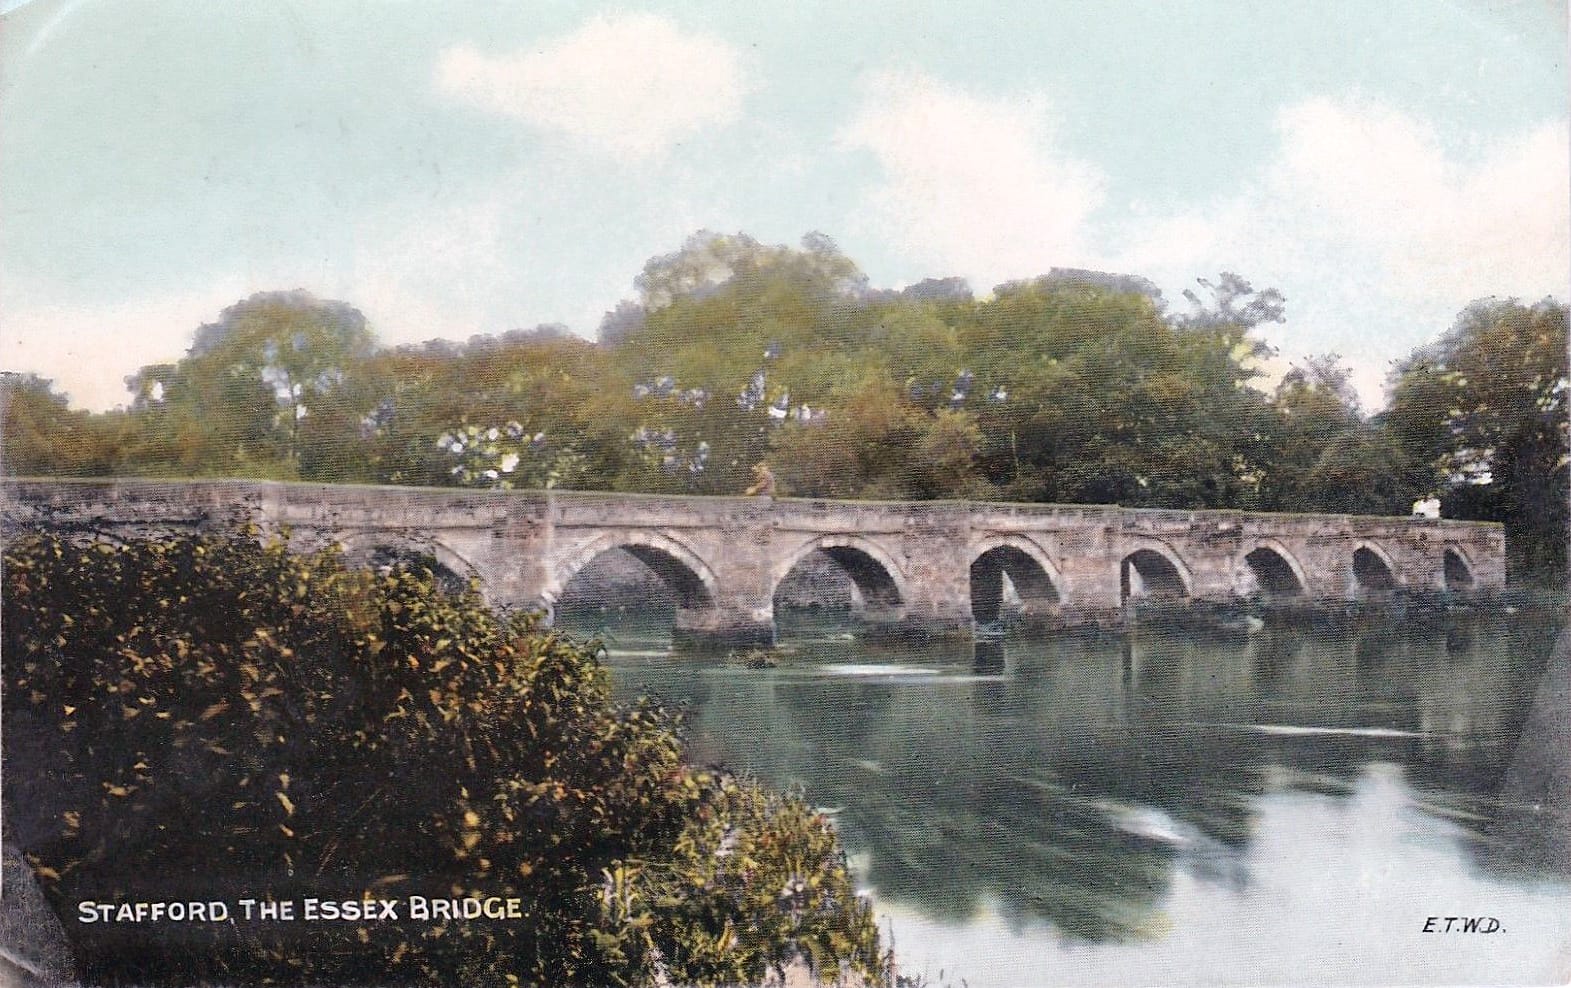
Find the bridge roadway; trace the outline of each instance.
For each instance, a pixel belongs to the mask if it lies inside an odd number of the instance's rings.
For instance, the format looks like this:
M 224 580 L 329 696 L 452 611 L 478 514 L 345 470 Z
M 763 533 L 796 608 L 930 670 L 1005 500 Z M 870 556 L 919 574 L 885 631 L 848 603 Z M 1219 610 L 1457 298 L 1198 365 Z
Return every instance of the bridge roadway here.
M 7 480 L 0 484 L 0 534 L 42 530 L 115 538 L 159 532 L 200 531 L 254 523 L 266 531 L 288 530 L 301 548 L 337 543 L 357 562 L 411 553 L 434 558 L 455 576 L 476 580 L 493 605 L 554 610 L 577 573 L 603 553 L 625 548 L 663 578 L 678 599 L 676 630 L 694 638 L 768 642 L 774 638 L 774 595 L 791 570 L 812 553 L 825 553 L 854 580 L 858 610 L 868 623 L 919 633 L 966 632 L 999 616 L 1010 583 L 1022 618 L 1049 626 L 1114 622 L 1130 600 L 1225 602 L 1255 595 L 1287 602 L 1322 603 L 1406 593 L 1468 593 L 1504 585 L 1504 538 L 1500 525 L 1432 519 L 944 501 L 898 502 L 667 496 L 555 491 L 486 491 L 240 481 Z

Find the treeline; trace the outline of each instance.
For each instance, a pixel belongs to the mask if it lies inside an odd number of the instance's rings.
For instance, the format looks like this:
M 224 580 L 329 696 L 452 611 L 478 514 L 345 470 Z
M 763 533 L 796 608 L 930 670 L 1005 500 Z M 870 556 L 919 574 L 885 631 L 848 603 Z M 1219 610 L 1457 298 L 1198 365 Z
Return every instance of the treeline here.
M 130 379 L 130 407 L 98 416 L 74 410 L 41 379 L 11 374 L 5 381 L 4 468 L 12 474 L 266 477 L 334 482 L 569 488 L 706 494 L 743 492 L 766 463 L 783 495 L 912 499 L 955 497 L 1140 506 L 1407 514 L 1416 500 L 1437 496 L 1447 517 L 1498 519 L 1508 524 L 1515 576 L 1559 580 L 1565 571 L 1567 308 L 1559 302 L 1478 301 L 1448 331 L 1392 370 L 1390 408 L 1367 415 L 1335 356 L 1309 360 L 1266 388 L 1259 367 L 1270 351 L 1252 330 L 1283 317 L 1283 297 L 1230 274 L 1200 283 L 1180 312 L 1141 278 L 1066 270 L 999 286 L 980 300 L 960 278 L 926 280 L 899 292 L 872 290 L 858 267 L 825 238 L 810 234 L 798 249 L 762 245 L 749 237 L 698 233 L 677 252 L 650 260 L 635 282 L 641 298 L 607 314 L 593 343 L 556 326 L 393 348 L 380 346 L 357 309 L 297 292 L 255 294 L 201 328 L 184 360 L 145 367 Z

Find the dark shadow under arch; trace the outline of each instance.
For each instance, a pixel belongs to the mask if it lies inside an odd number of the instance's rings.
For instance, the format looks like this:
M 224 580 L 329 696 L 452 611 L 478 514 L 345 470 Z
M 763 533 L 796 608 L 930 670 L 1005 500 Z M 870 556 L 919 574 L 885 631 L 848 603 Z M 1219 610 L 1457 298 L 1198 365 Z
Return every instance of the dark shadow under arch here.
M 596 607 L 642 605 L 689 610 L 697 610 L 714 606 L 712 595 L 701 577 L 679 558 L 655 546 L 631 543 L 606 546 L 588 559 L 572 573 L 557 596 L 556 607 L 591 606 Z
M 1060 596 L 1049 575 L 1039 562 L 1024 550 L 1014 546 L 1001 545 L 981 553 L 970 565 L 970 601 L 974 620 L 982 624 L 990 624 L 1010 616 L 1007 612 L 1012 609 L 1022 618 L 1042 617 L 1051 612 L 1060 603 Z M 1014 599 L 1007 601 L 1006 581 Z
M 700 575 L 673 554 L 655 546 L 629 542 L 607 544 L 588 557 L 569 576 L 550 604 L 555 623 L 573 633 L 604 635 L 615 641 L 636 641 L 646 637 L 663 641 L 671 629 L 702 622 L 694 618 L 715 608 L 712 592 Z
M 818 547 L 804 554 L 778 582 L 772 596 L 777 622 L 783 617 L 789 620 L 793 613 L 820 612 L 858 618 L 868 622 L 884 623 L 896 620 L 901 616 L 905 602 L 893 576 L 878 559 L 856 546 L 835 545 Z
M 629 544 L 618 547 L 629 553 L 662 579 L 675 595 L 678 609 L 696 610 L 715 606 L 712 595 L 699 576 L 683 562 L 664 550 L 648 545 Z
M 802 556 L 780 580 L 773 591 L 773 608 L 775 613 L 810 613 L 828 616 L 847 615 L 863 606 L 862 594 L 854 579 L 825 551 L 811 551 Z
M 1382 596 L 1390 594 L 1397 586 L 1395 575 L 1390 567 L 1380 554 L 1369 548 L 1360 546 L 1352 555 L 1352 571 L 1356 593 L 1367 596 Z
M 1179 601 L 1187 597 L 1188 593 L 1183 577 L 1176 565 L 1162 553 L 1149 549 L 1138 549 L 1123 558 L 1120 565 L 1120 584 L 1121 602 L 1127 603 L 1131 600 L 1143 600 L 1161 602 Z
M 901 607 L 904 603 L 894 578 L 876 558 L 864 551 L 852 546 L 831 546 L 816 550 L 828 556 L 851 578 L 860 594 L 864 607 L 871 609 L 887 609 Z
M 1471 568 L 1460 552 L 1453 548 L 1447 548 L 1444 553 L 1443 562 L 1444 585 L 1449 592 L 1466 592 L 1472 590 L 1475 582 Z
M 1245 560 L 1254 578 L 1260 594 L 1269 599 L 1291 599 L 1305 596 L 1306 590 L 1289 561 L 1279 552 L 1269 547 L 1263 546 L 1256 548 L 1245 556 Z

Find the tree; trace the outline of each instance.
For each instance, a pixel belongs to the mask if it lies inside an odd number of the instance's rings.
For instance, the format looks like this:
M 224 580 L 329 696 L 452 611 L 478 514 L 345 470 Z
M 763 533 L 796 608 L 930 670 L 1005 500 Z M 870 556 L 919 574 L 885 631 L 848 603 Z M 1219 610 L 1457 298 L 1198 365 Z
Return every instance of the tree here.
M 606 344 L 617 344 L 623 342 L 639 330 L 643 325 L 645 314 L 643 306 L 636 302 L 625 299 L 618 302 L 615 308 L 606 312 L 603 317 L 598 330 L 597 337 L 600 342 Z
M 1174 507 L 1250 506 L 1256 488 L 1259 425 L 1263 396 L 1247 384 L 1256 374 L 1246 361 L 1261 348 L 1241 322 L 1216 322 L 1177 328 L 1163 317 L 1159 297 L 1129 280 L 1079 271 L 1006 285 L 997 299 L 979 306 L 959 330 L 977 379 L 972 394 L 983 436 L 981 455 L 986 476 L 1011 498 Z
M 1300 510 L 1369 515 L 1408 515 L 1413 502 L 1405 482 L 1408 461 L 1405 451 L 1388 434 L 1373 426 L 1359 423 L 1332 437 L 1302 481 L 1298 494 Z
M 1357 397 L 1351 383 L 1351 373 L 1334 353 L 1310 357 L 1287 372 L 1274 390 L 1271 400 L 1269 434 L 1262 476 L 1260 506 L 1266 510 L 1281 511 L 1351 510 L 1345 507 L 1331 507 L 1320 497 L 1328 489 L 1311 479 L 1325 454 L 1340 440 L 1351 437 L 1363 424 Z M 1358 444 L 1344 442 L 1341 457 Z M 1332 500 L 1340 504 L 1340 494 L 1332 490 Z M 1329 461 L 1320 476 L 1328 476 Z
M 704 230 L 690 236 L 679 251 L 651 259 L 634 281 L 646 309 L 656 311 L 683 297 L 699 297 L 736 279 L 747 280 L 768 274 L 815 285 L 830 294 L 855 295 L 865 291 L 867 279 L 854 262 L 841 253 L 831 238 L 819 233 L 808 233 L 802 238 L 800 251 L 783 246 L 766 246 L 746 234 L 726 235 Z
M 925 420 L 923 431 L 907 459 L 907 496 L 921 499 L 955 497 L 987 497 L 991 492 L 977 473 L 977 454 L 982 435 L 972 412 L 944 408 Z
M 1308 477 L 1337 475 L 1369 438 L 1348 433 L 1363 424 L 1342 370 L 1331 360 L 1298 369 L 1270 399 L 1252 385 L 1266 349 L 1251 330 L 1283 315 L 1282 295 L 1227 272 L 1187 293 L 1191 311 L 1171 315 L 1155 284 L 1137 276 L 1066 268 L 996 287 L 992 298 L 977 301 L 963 278 L 927 278 L 902 291 L 869 291 L 864 273 L 825 236 L 808 233 L 797 248 L 700 230 L 676 251 L 649 259 L 634 282 L 640 296 L 607 313 L 596 345 L 555 327 L 377 350 L 358 311 L 299 292 L 258 294 L 200 330 L 186 359 L 144 368 L 128 382 L 136 396 L 121 462 L 134 472 L 438 485 L 553 486 L 670 493 L 733 494 L 748 488 L 754 465 L 766 460 L 785 490 L 818 496 L 914 498 L 979 497 L 1177 507 L 1316 509 Z
M 882 374 L 870 373 L 817 421 L 786 424 L 772 436 L 769 461 L 784 493 L 795 496 L 844 498 L 865 497 L 900 498 L 908 496 L 906 474 L 926 413 L 910 404 L 896 385 Z
M 1424 469 L 1409 488 L 1414 497 L 1440 493 L 1443 512 L 1464 517 L 1500 520 L 1506 525 L 1509 564 L 1514 579 L 1562 582 L 1566 567 L 1568 442 L 1567 407 L 1567 307 L 1549 298 L 1529 306 L 1516 300 L 1485 299 L 1468 306 L 1447 333 L 1432 344 L 1419 348 L 1394 372 L 1392 405 L 1385 422 L 1392 435 Z
M 434 343 L 388 349 L 355 365 L 345 382 L 345 400 L 360 414 L 352 444 L 361 479 L 385 483 L 441 485 L 608 487 L 628 459 L 627 438 L 632 428 L 622 395 L 627 387 L 610 365 L 608 349 L 543 326 L 532 331 L 475 337 L 465 344 Z
M 1192 289 L 1186 289 L 1182 295 L 1190 303 L 1191 312 L 1172 316 L 1174 325 L 1186 328 L 1228 326 L 1250 329 L 1264 322 L 1283 322 L 1285 318 L 1285 298 L 1279 290 L 1272 288 L 1256 290 L 1249 281 L 1232 272 L 1222 272 L 1215 282 L 1203 278 L 1196 280 L 1209 300 Z
M 304 291 L 258 293 L 224 310 L 216 322 L 199 327 L 187 356 L 176 364 L 148 366 L 128 381 L 141 422 L 163 448 L 146 450 L 162 472 L 293 477 L 332 474 L 334 461 L 346 454 L 340 443 L 359 416 L 342 400 L 345 376 L 353 364 L 370 356 L 375 343 L 364 316 L 346 303 L 320 300 Z
M 55 391 L 52 382 L 36 375 L 0 371 L 0 467 L 9 475 L 93 476 L 114 473 L 118 449 L 116 440 L 123 417 L 118 415 L 93 416 L 83 411 L 70 409 L 67 397 Z
M 904 288 L 897 294 L 900 299 L 913 302 L 956 303 L 971 303 L 975 298 L 967 280 L 960 277 L 947 277 L 938 279 L 930 278 L 923 279 Z

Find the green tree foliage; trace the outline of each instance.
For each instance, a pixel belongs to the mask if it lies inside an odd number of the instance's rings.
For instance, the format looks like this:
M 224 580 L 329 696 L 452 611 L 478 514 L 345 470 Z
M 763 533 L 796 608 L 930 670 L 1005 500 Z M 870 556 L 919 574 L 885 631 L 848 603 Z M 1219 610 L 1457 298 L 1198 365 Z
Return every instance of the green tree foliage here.
M 704 230 L 670 254 L 651 259 L 634 281 L 639 295 L 606 315 L 597 344 L 553 327 L 378 349 L 357 311 L 296 292 L 258 295 L 227 310 L 180 362 L 144 368 L 131 382 L 137 398 L 129 415 L 82 418 L 29 391 L 6 452 L 42 472 L 252 476 L 399 484 L 573 488 L 689 494 L 741 494 L 767 462 L 783 495 L 909 499 L 957 497 L 1164 507 L 1407 514 L 1415 497 L 1444 489 L 1447 514 L 1509 520 L 1526 553 L 1513 567 L 1558 568 L 1559 541 L 1533 536 L 1563 527 L 1563 477 L 1555 325 L 1564 307 L 1489 303 L 1474 307 L 1445 340 L 1414 355 L 1397 378 L 1393 412 L 1372 419 L 1359 407 L 1346 370 L 1333 356 L 1308 359 L 1268 392 L 1258 383 L 1267 349 L 1255 330 L 1284 316 L 1283 296 L 1229 272 L 1200 281 L 1172 311 L 1153 284 L 1135 276 L 1060 269 L 976 296 L 962 279 L 927 279 L 899 292 L 870 290 L 863 272 L 827 238 L 812 233 L 794 248 Z M 83 430 L 114 441 L 83 444 Z
M 1370 515 L 1407 513 L 1414 500 L 1405 481 L 1409 460 L 1405 449 L 1385 431 L 1375 426 L 1359 423 L 1338 434 L 1328 443 L 1303 481 L 1295 503 L 1309 510 Z
M 93 416 L 83 411 L 69 409 L 67 397 L 56 392 L 51 382 L 32 374 L 0 372 L 0 467 L 9 475 L 105 476 L 115 472 L 119 459 L 119 440 L 124 431 L 122 416 Z
M 1285 298 L 1278 290 L 1271 288 L 1256 290 L 1250 282 L 1235 273 L 1224 271 L 1215 282 L 1205 279 L 1196 279 L 1208 298 L 1190 288 L 1182 294 L 1190 304 L 1191 312 L 1175 316 L 1175 323 L 1185 327 L 1251 328 L 1263 322 L 1285 322 Z
M 909 487 L 913 444 L 919 441 L 927 417 L 923 411 L 908 404 L 902 391 L 883 376 L 872 375 L 844 397 L 833 413 L 814 423 L 786 425 L 774 438 L 771 456 L 777 478 L 788 493 L 814 497 L 863 497 L 897 499 L 912 496 Z
M 1393 400 L 1387 419 L 1392 434 L 1423 468 L 1412 488 L 1417 494 L 1440 493 L 1443 511 L 1452 516 L 1500 520 L 1506 524 L 1511 568 L 1516 578 L 1563 580 L 1566 566 L 1568 441 L 1567 430 L 1567 306 L 1549 299 L 1530 306 L 1514 300 L 1489 299 L 1475 303 L 1461 313 L 1452 329 L 1435 343 L 1419 349 L 1393 374 Z
M 178 363 L 149 366 L 127 381 L 146 441 L 138 445 L 134 461 L 153 473 L 265 475 L 293 478 L 321 473 L 324 463 L 357 455 L 345 445 L 357 416 L 345 400 L 344 380 L 351 367 L 370 356 L 374 343 L 363 314 L 344 303 L 320 301 L 304 291 L 259 293 L 224 310 L 217 322 L 200 326 L 188 355 Z
M 635 282 L 646 311 L 657 311 L 684 299 L 701 298 L 723 285 L 747 286 L 755 285 L 768 291 L 771 286 L 794 286 L 805 291 L 800 294 L 818 301 L 861 294 L 868 281 L 856 265 L 842 254 L 830 238 L 813 232 L 803 238 L 801 251 L 762 244 L 745 234 L 725 235 L 702 230 L 688 239 L 680 251 L 649 260 Z
M 1412 458 L 1383 424 L 1369 421 L 1362 413 L 1349 371 L 1335 354 L 1312 357 L 1289 371 L 1278 385 L 1273 396 L 1271 441 L 1263 453 L 1261 506 L 1267 510 L 1331 512 L 1372 515 L 1408 513 L 1414 500 L 1411 494 Z
M 985 455 L 988 477 L 1012 497 L 1034 500 L 1113 502 L 1139 506 L 1252 507 L 1258 427 L 1264 398 L 1247 384 L 1254 374 L 1248 362 L 1260 348 L 1242 323 L 1217 321 L 1182 326 L 1165 319 L 1156 296 L 1070 273 L 999 288 L 996 301 L 979 307 L 974 322 L 963 330 L 968 350 L 978 355 L 978 378 L 989 401 L 982 404 L 981 427 L 990 440 Z
M 1285 374 L 1273 393 L 1268 444 L 1262 444 L 1260 507 L 1275 511 L 1327 511 L 1360 514 L 1400 514 L 1408 512 L 1413 500 L 1409 493 L 1410 459 L 1405 449 L 1384 429 L 1366 420 L 1351 382 L 1351 374 L 1335 354 L 1312 357 Z
M 647 703 L 618 708 L 591 653 L 518 617 L 497 617 L 472 592 L 445 593 L 430 571 L 402 565 L 381 573 L 346 569 L 337 553 L 301 554 L 247 537 L 192 537 L 118 545 L 74 544 L 40 536 L 17 541 L 5 555 L 3 644 L 6 764 L 30 767 L 4 776 L 7 821 L 72 935 L 85 978 L 114 983 L 648 984 L 673 975 L 684 983 L 755 981 L 799 951 L 832 970 L 843 962 L 877 982 L 883 969 L 870 909 L 856 898 L 828 826 L 796 800 L 769 796 L 719 771 L 687 768 L 673 716 Z M 75 922 L 77 902 L 404 897 L 518 896 L 526 914 L 519 920 L 409 922 L 405 906 L 399 922 L 164 924 L 154 939 L 140 929 Z
M 601 348 L 550 326 L 496 336 L 476 336 L 466 344 L 431 343 L 382 351 L 350 372 L 346 385 L 360 414 L 357 438 L 361 454 L 342 463 L 343 476 L 312 476 L 322 480 L 350 479 L 399 484 L 503 486 L 483 474 L 509 454 L 520 456 L 511 478 L 512 486 L 592 486 L 595 478 L 613 474 L 624 467 L 626 439 L 619 426 L 625 416 L 605 407 L 615 403 L 609 383 L 614 374 Z M 454 452 L 453 440 L 472 429 L 485 436 L 481 443 L 464 442 L 462 451 Z M 479 458 L 489 444 L 492 463 Z

